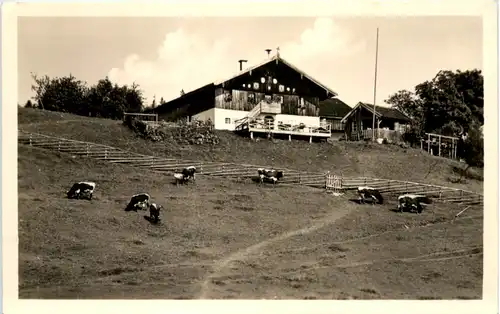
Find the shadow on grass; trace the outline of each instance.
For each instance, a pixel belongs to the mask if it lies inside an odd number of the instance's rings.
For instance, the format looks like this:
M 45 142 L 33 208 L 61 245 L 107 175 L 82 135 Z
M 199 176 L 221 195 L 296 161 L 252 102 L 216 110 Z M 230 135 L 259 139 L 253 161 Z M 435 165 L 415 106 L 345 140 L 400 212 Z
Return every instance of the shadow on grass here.
M 370 200 L 365 200 L 363 204 L 358 198 L 350 198 L 349 201 L 355 203 L 359 205 L 381 205 L 383 204 L 374 203 L 374 201 Z
M 160 224 L 161 220 L 161 218 L 158 219 L 158 221 L 156 221 L 149 216 L 145 215 L 143 216 L 145 220 L 146 220 L 152 224 L 155 225 Z
M 255 176 L 250 178 L 252 182 L 256 184 L 261 186 L 262 187 L 266 187 L 275 188 L 280 186 L 280 181 L 276 182 L 276 184 L 274 184 L 271 182 L 264 180 L 265 181 L 261 184 L 260 185 L 260 180 L 258 176 Z

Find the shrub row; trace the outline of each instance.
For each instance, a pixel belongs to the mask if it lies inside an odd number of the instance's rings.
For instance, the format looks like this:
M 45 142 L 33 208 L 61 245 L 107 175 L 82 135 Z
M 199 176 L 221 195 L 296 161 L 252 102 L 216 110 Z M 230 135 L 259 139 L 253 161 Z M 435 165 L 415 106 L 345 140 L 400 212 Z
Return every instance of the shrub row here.
M 220 140 L 218 136 L 214 133 L 213 124 L 210 120 L 204 121 L 196 121 L 189 123 L 182 121 L 174 124 L 165 122 L 154 123 L 143 121 L 131 116 L 127 116 L 124 121 L 124 124 L 144 139 L 156 142 L 165 141 L 171 141 L 179 144 L 196 145 L 202 145 L 204 144 L 215 145 L 219 144 Z

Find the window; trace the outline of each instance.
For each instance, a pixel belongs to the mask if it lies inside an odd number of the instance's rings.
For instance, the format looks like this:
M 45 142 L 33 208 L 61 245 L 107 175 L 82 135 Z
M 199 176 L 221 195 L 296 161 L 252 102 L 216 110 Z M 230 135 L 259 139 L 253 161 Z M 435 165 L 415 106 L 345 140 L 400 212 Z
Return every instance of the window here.
M 255 95 L 254 93 L 249 93 L 247 98 L 247 102 L 250 104 L 256 104 Z
M 232 100 L 232 92 L 230 91 L 224 91 L 224 95 L 223 98 L 225 102 L 231 102 Z
M 279 85 L 279 92 L 284 92 L 285 88 L 285 86 L 283 85 Z
M 231 119 L 229 118 L 225 118 L 225 124 L 230 124 L 231 123 Z
M 272 97 L 272 101 L 275 102 L 279 103 L 283 103 L 283 96 L 279 95 L 273 95 Z

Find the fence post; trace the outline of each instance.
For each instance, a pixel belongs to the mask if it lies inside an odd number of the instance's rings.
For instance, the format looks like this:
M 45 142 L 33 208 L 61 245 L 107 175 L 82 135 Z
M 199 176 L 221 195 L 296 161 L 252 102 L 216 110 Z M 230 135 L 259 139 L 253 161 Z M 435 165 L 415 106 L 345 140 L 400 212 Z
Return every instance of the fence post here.
M 367 180 L 365 176 L 364 180 L 364 184 L 366 187 L 367 183 Z
M 108 154 L 108 150 L 109 149 L 105 148 L 104 157 L 105 160 L 107 160 Z
M 301 173 L 299 173 L 298 183 L 301 184 Z
M 29 145 L 32 146 L 32 135 L 30 132 L 29 141 Z
M 88 158 L 89 156 L 90 145 L 88 144 L 86 144 L 86 152 Z
M 61 146 L 61 142 L 59 139 L 58 144 L 58 151 L 60 151 Z

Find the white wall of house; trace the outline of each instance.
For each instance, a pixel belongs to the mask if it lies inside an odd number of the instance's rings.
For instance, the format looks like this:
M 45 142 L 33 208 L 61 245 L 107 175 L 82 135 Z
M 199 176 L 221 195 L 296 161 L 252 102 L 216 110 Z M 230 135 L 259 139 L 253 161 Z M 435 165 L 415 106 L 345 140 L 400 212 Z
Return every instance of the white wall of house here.
M 220 130 L 228 130 L 235 131 L 235 121 L 243 118 L 248 115 L 248 111 L 233 110 L 216 108 L 212 108 L 192 116 L 192 118 L 198 120 L 205 121 L 209 119 L 214 123 L 214 128 Z M 316 127 L 320 127 L 320 117 L 279 114 L 275 115 L 275 127 L 277 128 L 279 120 L 284 124 L 290 124 L 295 125 L 303 123 L 307 126 Z M 274 116 L 271 114 L 260 114 L 259 116 L 263 118 L 268 115 Z
M 235 130 L 235 121 L 243 118 L 248 115 L 248 111 L 233 110 L 216 108 L 210 110 L 215 110 L 215 116 L 213 120 L 215 129 L 224 130 Z M 277 128 L 279 120 L 285 124 L 290 124 L 295 125 L 303 123 L 307 126 L 316 127 L 320 127 L 320 118 L 311 116 L 304 116 L 281 114 L 275 114 L 275 127 Z M 261 113 L 259 117 L 263 118 L 268 115 L 273 116 L 273 114 L 265 114 Z
M 210 108 L 212 109 L 207 110 L 192 116 L 192 118 L 197 120 L 204 121 L 205 121 L 209 119 L 213 122 L 215 121 L 215 108 Z
M 220 130 L 228 130 L 235 131 L 235 121 L 243 118 L 248 115 L 248 111 L 214 108 L 215 112 L 214 124 L 214 128 Z

